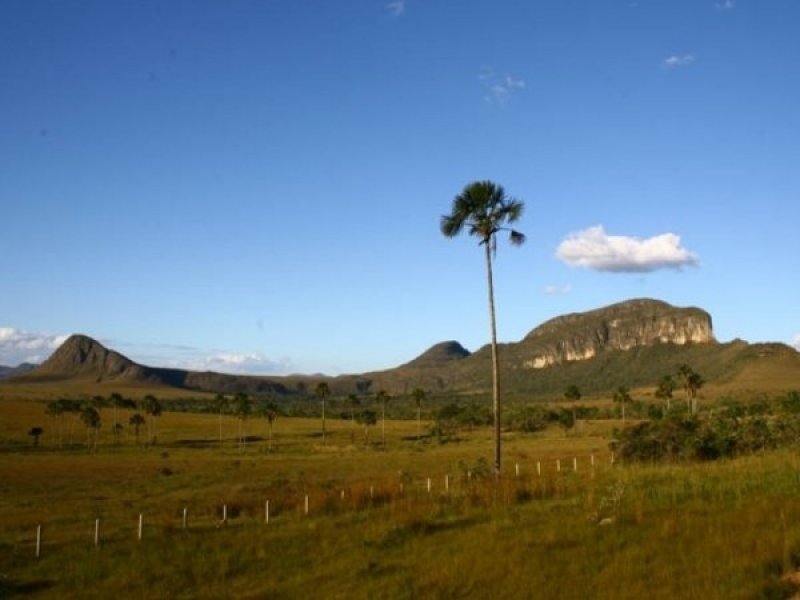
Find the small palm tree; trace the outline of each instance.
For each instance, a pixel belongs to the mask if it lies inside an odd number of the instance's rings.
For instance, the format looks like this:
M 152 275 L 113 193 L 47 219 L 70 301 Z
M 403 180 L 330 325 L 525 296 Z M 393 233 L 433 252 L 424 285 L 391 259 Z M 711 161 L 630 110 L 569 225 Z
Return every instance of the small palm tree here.
M 665 375 L 661 379 L 655 392 L 655 397 L 665 401 L 667 414 L 671 409 L 671 401 L 675 387 L 675 383 L 673 377 L 670 375 Z
M 44 429 L 39 426 L 33 426 L 28 433 L 33 439 L 33 445 L 38 447 L 39 441 L 39 437 L 44 433 Z
M 162 414 L 162 408 L 160 403 L 157 398 L 153 395 L 148 394 L 143 398 L 142 407 L 146 414 L 150 417 L 147 421 L 148 437 L 149 443 L 155 445 L 157 438 L 157 429 L 155 420 Z
M 325 410 L 326 398 L 331 395 L 330 388 L 326 382 L 319 382 L 315 389 L 315 394 L 321 402 L 322 412 L 321 418 L 322 428 L 322 438 L 324 443 L 326 438 L 325 415 Z
M 249 417 L 252 411 L 252 404 L 248 395 L 244 393 L 239 393 L 234 397 L 233 404 L 233 413 L 239 420 L 239 436 L 240 450 L 243 450 L 246 445 L 246 441 L 245 422 Z
M 415 403 L 417 415 L 417 440 L 421 440 L 421 407 L 422 403 L 426 398 L 426 394 L 424 390 L 418 387 L 412 390 L 412 397 Z
M 385 428 L 385 410 L 386 402 L 391 398 L 385 390 L 382 389 L 377 392 L 376 396 L 376 400 L 381 404 L 381 413 L 382 445 L 384 450 L 386 445 Z
M 682 364 L 678 370 L 678 376 L 682 383 L 685 392 L 687 404 L 687 409 L 690 414 L 696 413 L 696 395 L 698 391 L 705 383 L 702 377 L 697 373 L 687 364 Z
M 350 410 L 351 430 L 351 443 L 354 443 L 356 422 L 355 417 L 355 408 L 360 405 L 360 401 L 358 397 L 354 394 L 350 394 L 347 399 Z
M 506 195 L 503 187 L 490 181 L 479 181 L 468 184 L 459 195 L 454 198 L 451 213 L 441 217 L 440 228 L 445 237 L 456 237 L 466 226 L 469 235 L 477 237 L 484 249 L 487 272 L 492 359 L 495 460 L 494 468 L 495 474 L 499 477 L 501 470 L 501 416 L 499 370 L 499 362 L 497 344 L 492 264 L 496 249 L 496 234 L 502 231 L 509 232 L 511 244 L 521 245 L 526 238 L 523 234 L 506 226 L 517 221 L 523 212 L 523 203 Z
M 213 398 L 212 405 L 214 411 L 218 413 L 218 437 L 220 444 L 222 441 L 222 418 L 223 412 L 227 410 L 230 405 L 227 397 L 219 393 Z
M 279 410 L 276 404 L 269 402 L 263 407 L 263 414 L 268 423 L 268 449 L 271 453 L 272 449 L 273 429 L 273 424 L 279 414 Z
M 80 415 L 81 420 L 87 428 L 87 448 L 91 449 L 93 446 L 95 450 L 97 446 L 98 433 L 101 426 L 101 419 L 99 411 L 93 406 L 87 405 L 81 410 Z
M 136 445 L 139 445 L 139 439 L 140 427 L 146 424 L 144 417 L 138 413 L 134 413 L 129 419 L 129 425 L 134 427 L 135 435 Z
M 614 393 L 613 398 L 614 401 L 620 403 L 621 407 L 621 411 L 623 424 L 625 423 L 626 416 L 625 409 L 626 405 L 632 401 L 632 397 L 630 396 L 628 387 L 623 385 L 618 388 Z

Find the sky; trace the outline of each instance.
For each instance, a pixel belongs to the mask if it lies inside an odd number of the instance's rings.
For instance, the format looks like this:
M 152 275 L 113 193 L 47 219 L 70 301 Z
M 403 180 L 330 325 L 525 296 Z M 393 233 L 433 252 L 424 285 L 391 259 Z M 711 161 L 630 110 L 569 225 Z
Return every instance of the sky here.
M 499 239 L 495 265 L 498 338 L 512 343 L 549 318 L 643 296 L 709 311 L 717 340 L 777 341 L 800 346 L 800 4 L 795 0 L 459 0 L 246 1 L 176 0 L 3 0 L 0 8 L 0 365 L 43 361 L 70 333 L 88 334 L 142 364 L 258 374 L 353 373 L 389 368 L 408 361 L 439 341 L 458 340 L 472 352 L 489 341 L 485 263 L 475 237 L 443 238 L 438 223 L 464 186 L 475 180 L 493 180 L 526 206 L 516 226 L 528 239 L 520 248 Z

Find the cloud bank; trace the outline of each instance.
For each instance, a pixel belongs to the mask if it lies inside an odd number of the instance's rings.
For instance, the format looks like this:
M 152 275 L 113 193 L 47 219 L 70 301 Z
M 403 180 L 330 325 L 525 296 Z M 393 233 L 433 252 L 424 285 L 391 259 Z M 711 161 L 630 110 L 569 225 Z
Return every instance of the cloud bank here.
M 47 359 L 53 351 L 61 345 L 69 336 L 29 332 L 11 327 L 0 327 L 0 364 L 13 367 L 24 362 L 33 363 L 40 363 Z
M 699 260 L 695 254 L 682 247 L 680 237 L 672 233 L 666 233 L 645 239 L 607 234 L 602 225 L 597 225 L 569 235 L 558 246 L 556 254 L 559 259 L 571 266 L 583 267 L 602 272 L 631 273 L 642 273 L 655 271 L 661 269 L 679 269 L 685 266 L 697 266 Z

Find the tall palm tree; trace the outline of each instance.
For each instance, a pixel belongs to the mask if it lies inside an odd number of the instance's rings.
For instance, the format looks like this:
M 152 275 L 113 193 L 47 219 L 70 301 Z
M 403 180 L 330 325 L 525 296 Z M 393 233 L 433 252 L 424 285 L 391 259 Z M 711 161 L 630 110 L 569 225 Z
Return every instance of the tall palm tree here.
M 324 443 L 326 438 L 325 417 L 325 403 L 326 399 L 330 394 L 330 388 L 326 382 L 321 382 L 317 384 L 315 390 L 315 394 L 321 402 L 322 408 L 322 438 Z
M 494 469 L 497 477 L 501 474 L 501 421 L 499 364 L 497 344 L 492 265 L 496 249 L 496 234 L 502 231 L 509 231 L 511 244 L 520 245 L 525 241 L 525 235 L 505 225 L 517 222 L 523 211 L 523 203 L 506 195 L 503 187 L 490 181 L 479 181 L 468 184 L 454 199 L 451 213 L 441 217 L 440 228 L 445 237 L 455 237 L 466 227 L 470 236 L 476 236 L 484 247 L 487 275 L 492 358 L 495 459 Z
M 252 411 L 252 404 L 250 398 L 246 393 L 241 392 L 236 394 L 233 400 L 233 413 L 239 420 L 239 441 L 240 451 L 243 451 L 246 445 L 246 439 L 245 422 L 249 417 Z
M 212 402 L 212 407 L 218 414 L 218 430 L 219 442 L 222 443 L 222 418 L 223 412 L 229 408 L 230 404 L 228 398 L 221 393 L 217 393 Z
M 623 424 L 624 425 L 626 418 L 626 414 L 625 409 L 626 405 L 632 401 L 632 397 L 630 396 L 629 389 L 627 386 L 622 385 L 614 392 L 613 396 L 613 400 L 621 405 L 621 412 Z

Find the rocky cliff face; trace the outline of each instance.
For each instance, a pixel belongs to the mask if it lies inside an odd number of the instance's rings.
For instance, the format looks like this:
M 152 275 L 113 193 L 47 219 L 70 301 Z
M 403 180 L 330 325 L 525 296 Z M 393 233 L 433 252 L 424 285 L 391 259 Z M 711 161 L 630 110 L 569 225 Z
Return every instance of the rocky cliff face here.
M 523 367 L 538 369 L 565 362 L 590 359 L 605 350 L 626 350 L 639 346 L 646 346 L 662 343 L 682 345 L 693 343 L 705 343 L 714 341 L 710 314 L 698 308 L 679 308 L 660 301 L 645 299 L 638 299 L 617 304 L 601 309 L 579 314 L 570 314 L 552 319 L 530 332 L 520 344 L 519 352 Z

